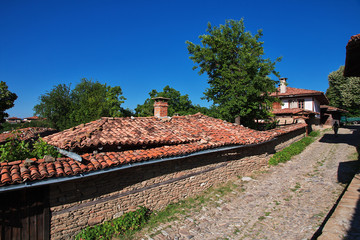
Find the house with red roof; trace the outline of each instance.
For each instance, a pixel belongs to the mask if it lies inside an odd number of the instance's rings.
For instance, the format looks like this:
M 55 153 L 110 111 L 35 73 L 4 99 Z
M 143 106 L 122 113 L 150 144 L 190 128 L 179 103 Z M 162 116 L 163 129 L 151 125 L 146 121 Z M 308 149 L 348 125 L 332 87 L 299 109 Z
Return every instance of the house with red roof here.
M 286 82 L 288 78 L 280 78 L 280 85 L 275 93 L 271 93 L 271 96 L 277 97 L 282 101 L 273 104 L 273 112 L 280 123 L 291 123 L 299 121 L 308 123 L 310 125 L 321 125 L 321 105 L 326 105 L 330 104 L 323 92 L 314 90 L 303 89 L 288 87 Z
M 21 123 L 22 121 L 22 119 L 20 118 L 14 117 L 10 117 L 6 119 L 6 122 L 11 123 Z
M 167 99 L 156 100 L 154 107 L 155 117 L 138 117 L 118 118 L 106 117 L 65 130 L 45 137 L 45 141 L 59 148 L 64 157 L 57 159 L 47 156 L 42 159 L 20 159 L 15 162 L 0 162 L 0 233 L 8 239 L 22 239 L 18 236 L 29 236 L 33 239 L 66 239 L 74 237 L 81 229 L 121 216 L 125 212 L 134 210 L 139 205 L 152 209 L 160 209 L 172 202 L 197 194 L 212 186 L 240 175 L 244 176 L 267 165 L 271 155 L 303 137 L 306 130 L 306 124 L 293 124 L 266 131 L 258 131 L 201 114 L 167 117 Z

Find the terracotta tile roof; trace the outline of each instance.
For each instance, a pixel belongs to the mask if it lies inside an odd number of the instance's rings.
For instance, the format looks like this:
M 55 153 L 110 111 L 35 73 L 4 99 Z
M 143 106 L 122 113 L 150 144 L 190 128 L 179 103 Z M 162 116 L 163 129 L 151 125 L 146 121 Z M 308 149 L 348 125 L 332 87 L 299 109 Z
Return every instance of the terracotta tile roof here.
M 281 97 L 281 96 L 298 95 L 320 95 L 324 93 L 320 91 L 319 91 L 304 89 L 295 88 L 291 87 L 287 87 L 285 93 L 280 93 L 280 88 L 277 89 L 278 92 L 271 93 L 270 95 L 273 96 L 277 96 Z
M 33 164 L 26 168 L 25 160 L 0 164 L 0 171 L 1 175 L 0 186 L 57 177 L 70 176 L 112 167 L 120 166 L 128 163 L 141 162 L 156 159 L 182 156 L 208 149 L 217 148 L 222 146 L 255 144 L 263 142 L 296 129 L 304 128 L 307 124 L 298 124 L 261 132 L 199 114 L 175 117 L 168 121 L 162 121 L 155 118 L 105 118 L 68 130 L 46 137 L 49 143 L 59 141 L 58 146 L 84 148 L 90 146 L 97 146 L 105 144 L 132 144 L 140 148 L 119 151 L 111 151 L 96 153 L 82 153 L 83 162 L 79 162 L 69 158 L 60 158 L 53 162 L 47 162 L 43 159 L 39 160 L 33 159 Z M 73 141 L 75 131 L 81 136 L 79 141 Z M 162 143 L 150 148 L 141 148 L 154 143 Z M 83 135 L 87 138 L 82 139 Z
M 11 117 L 7 118 L 7 120 L 23 120 L 20 118 L 14 117 Z
M 320 113 L 312 111 L 299 108 L 286 108 L 282 109 L 274 109 L 273 108 L 272 113 L 276 115 L 287 114 L 301 115 L 302 114 L 320 114 Z
M 346 113 L 349 111 L 340 108 L 332 107 L 334 106 L 325 105 L 321 105 L 320 108 L 323 109 L 324 109 L 328 112 L 341 112 Z
M 313 96 L 317 98 L 320 102 L 322 104 L 328 104 L 329 102 L 323 92 L 314 90 L 302 89 L 290 87 L 287 87 L 285 93 L 280 93 L 280 88 L 277 88 L 277 92 L 271 93 L 270 96 L 282 98 L 291 97 L 298 97 Z
M 355 35 L 351 36 L 351 37 L 347 44 L 346 48 L 348 49 L 356 47 L 359 47 L 360 45 L 360 34 Z
M 347 77 L 360 77 L 360 33 L 356 35 L 352 36 L 347 44 L 346 49 L 346 56 L 345 63 L 344 76 Z
M 21 140 L 26 140 L 34 138 L 37 138 L 39 134 L 42 137 L 47 135 L 55 133 L 56 131 L 55 129 L 39 127 L 27 127 L 29 128 L 24 128 L 16 130 L 11 131 L 9 132 L 5 132 L 0 134 L 0 143 L 1 143 L 5 142 L 7 138 L 14 137 L 16 136 L 17 137 Z

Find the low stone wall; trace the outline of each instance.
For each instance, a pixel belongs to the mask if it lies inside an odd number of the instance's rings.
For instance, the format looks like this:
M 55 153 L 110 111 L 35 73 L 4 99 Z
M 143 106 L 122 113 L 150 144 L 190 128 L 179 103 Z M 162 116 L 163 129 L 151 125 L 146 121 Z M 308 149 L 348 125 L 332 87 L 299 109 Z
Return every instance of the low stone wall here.
M 304 128 L 283 135 L 272 141 L 251 146 L 236 147 L 229 149 L 206 151 L 200 154 L 179 158 L 170 159 L 166 161 L 146 165 L 136 166 L 94 176 L 81 178 L 77 180 L 50 185 L 51 235 L 51 239 L 68 239 L 73 237 L 82 229 L 87 226 L 96 224 L 119 217 L 125 212 L 135 210 L 137 206 L 141 205 L 151 209 L 160 209 L 171 203 L 199 193 L 214 185 L 225 182 L 237 176 L 244 176 L 267 165 L 271 155 L 303 137 L 305 132 Z

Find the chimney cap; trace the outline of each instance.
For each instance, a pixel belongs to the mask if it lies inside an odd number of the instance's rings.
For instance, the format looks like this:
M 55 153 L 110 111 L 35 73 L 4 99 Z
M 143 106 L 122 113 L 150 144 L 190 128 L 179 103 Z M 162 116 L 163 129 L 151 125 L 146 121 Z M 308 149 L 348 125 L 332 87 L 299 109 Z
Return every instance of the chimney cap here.
M 279 80 L 285 80 L 285 81 L 289 78 L 284 77 L 280 77 Z
M 163 101 L 168 102 L 166 101 L 170 100 L 170 98 L 162 97 L 153 97 L 155 98 L 151 98 L 156 101 L 158 100 L 159 101 Z

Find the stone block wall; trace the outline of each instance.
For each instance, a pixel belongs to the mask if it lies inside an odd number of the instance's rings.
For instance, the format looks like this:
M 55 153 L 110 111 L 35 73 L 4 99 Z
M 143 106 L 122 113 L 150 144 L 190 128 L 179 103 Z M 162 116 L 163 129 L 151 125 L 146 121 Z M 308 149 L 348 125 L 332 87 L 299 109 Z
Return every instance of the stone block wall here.
M 277 139 L 269 142 L 252 146 L 245 146 L 205 153 L 171 160 L 152 164 L 133 167 L 67 182 L 50 185 L 51 239 L 66 239 L 73 238 L 79 231 L 87 226 L 96 224 L 119 217 L 125 212 L 135 210 L 137 206 L 141 205 L 151 209 L 161 209 L 170 203 L 198 194 L 210 187 L 227 181 L 237 176 L 244 176 L 267 165 L 269 159 L 273 153 L 304 137 L 305 129 L 300 129 L 281 136 Z

